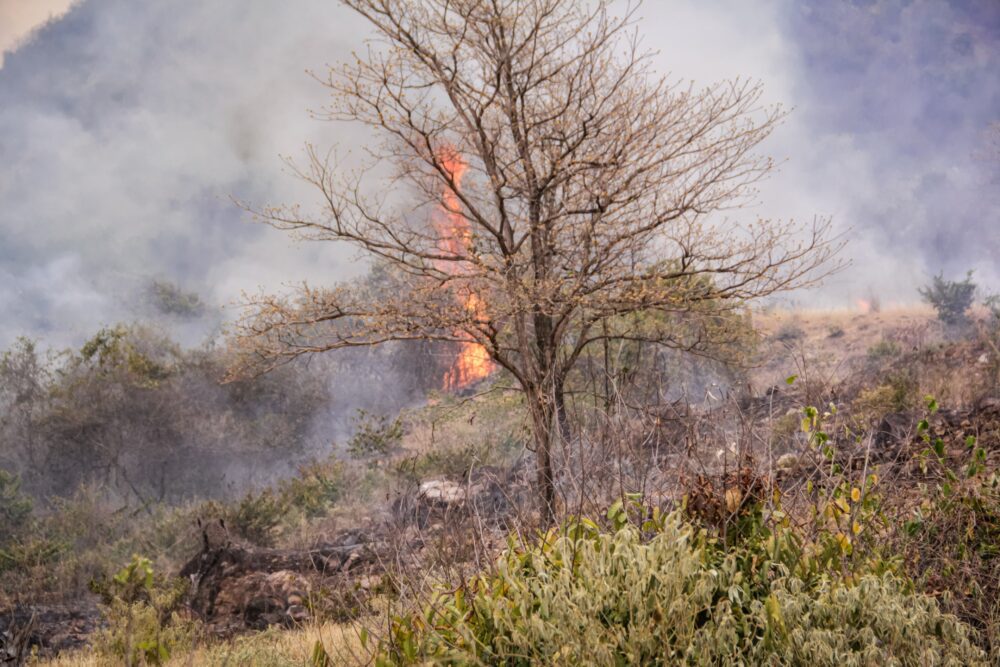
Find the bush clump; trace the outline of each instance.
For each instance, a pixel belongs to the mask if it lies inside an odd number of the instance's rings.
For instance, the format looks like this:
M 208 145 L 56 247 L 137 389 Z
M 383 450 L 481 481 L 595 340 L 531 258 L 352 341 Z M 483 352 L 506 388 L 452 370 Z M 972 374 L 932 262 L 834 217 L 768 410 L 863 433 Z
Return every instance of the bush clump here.
M 900 549 L 905 556 L 908 571 L 922 589 L 941 597 L 943 607 L 979 631 L 981 642 L 995 658 L 1000 659 L 1000 481 L 994 472 L 981 478 L 974 478 L 955 483 L 946 483 L 931 491 L 904 526 L 904 539 Z
M 780 326 L 774 335 L 775 340 L 784 343 L 791 343 L 803 339 L 806 334 L 800 325 L 795 321 L 789 321 Z
M 237 502 L 225 504 L 212 501 L 205 502 L 198 510 L 200 518 L 209 520 L 221 519 L 234 536 L 260 546 L 272 547 L 282 533 L 303 517 L 308 519 L 323 516 L 341 497 L 344 486 L 344 468 L 340 462 L 332 458 L 301 465 L 297 475 L 281 481 L 275 489 L 267 488 L 260 491 L 250 491 Z
M 901 354 L 900 346 L 893 340 L 883 338 L 883 339 L 873 345 L 868 349 L 867 354 L 868 358 L 873 361 L 881 361 L 897 357 Z
M 976 294 L 977 286 L 972 280 L 972 273 L 970 270 L 963 281 L 945 280 L 942 273 L 933 277 L 931 284 L 918 289 L 922 299 L 936 310 L 940 320 L 947 325 L 958 325 L 965 324 L 967 320 L 967 312 L 972 305 Z
M 108 580 L 92 583 L 92 590 L 101 596 L 104 627 L 95 635 L 94 648 L 98 655 L 129 665 L 161 665 L 166 663 L 173 653 L 187 650 L 192 647 L 200 631 L 198 622 L 181 613 L 181 601 L 186 590 L 186 582 L 182 580 L 169 580 L 156 576 L 150 560 L 135 555 L 129 564 Z
M 942 613 L 933 598 L 914 593 L 906 582 L 891 575 L 863 575 L 849 581 L 826 575 L 807 581 L 790 574 L 781 564 L 769 561 L 767 544 L 742 548 L 759 550 L 754 555 L 725 550 L 703 530 L 697 530 L 674 513 L 659 519 L 656 514 L 641 530 L 628 524 L 613 532 L 603 532 L 586 519 L 545 535 L 535 546 L 521 547 L 512 543 L 492 572 L 480 575 L 468 585 L 439 596 L 424 611 L 395 618 L 391 635 L 380 646 L 380 664 L 575 664 L 630 665 L 714 664 L 823 665 L 919 664 L 985 665 L 984 654 L 970 642 L 968 629 L 954 617 Z
M 21 492 L 20 478 L 0 468 L 0 548 L 10 538 L 22 533 L 30 523 L 33 503 L 29 497 Z
M 358 410 L 354 420 L 355 432 L 348 441 L 347 448 L 348 453 L 355 459 L 366 459 L 381 458 L 387 456 L 399 448 L 404 432 L 402 421 L 398 417 L 392 421 L 385 415 L 368 413 L 364 410 Z

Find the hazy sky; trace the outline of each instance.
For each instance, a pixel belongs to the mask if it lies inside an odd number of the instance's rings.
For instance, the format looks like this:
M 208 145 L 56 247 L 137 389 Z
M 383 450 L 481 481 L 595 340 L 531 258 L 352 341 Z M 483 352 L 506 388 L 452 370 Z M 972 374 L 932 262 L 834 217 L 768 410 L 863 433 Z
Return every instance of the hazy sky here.
M 324 104 L 324 90 L 303 72 L 347 57 L 365 35 L 364 24 L 333 0 L 78 0 L 0 0 L 0 135 L 0 347 L 22 332 L 59 344 L 75 343 L 99 326 L 132 316 L 135 294 L 149 278 L 171 279 L 221 304 L 237 299 L 241 291 L 296 281 L 331 282 L 360 270 L 354 255 L 326 244 L 293 244 L 281 233 L 254 225 L 230 201 L 230 195 L 261 202 L 310 201 L 313 196 L 282 171 L 279 154 L 298 154 L 306 140 L 323 146 L 359 140 L 348 127 L 311 121 L 306 110 Z M 986 129 L 1000 118 L 1000 3 L 995 0 L 814 0 L 648 0 L 641 25 L 647 46 L 657 49 L 662 70 L 703 83 L 739 75 L 762 80 L 769 101 L 780 101 L 794 111 L 765 148 L 784 162 L 761 192 L 762 204 L 750 214 L 809 220 L 815 215 L 832 215 L 839 229 L 852 229 L 851 268 L 810 299 L 841 306 L 871 290 L 885 301 L 916 299 L 915 287 L 941 268 L 956 276 L 973 267 L 982 281 L 999 284 L 1000 210 L 996 164 L 983 155 Z
M 0 0 L 0 67 L 3 66 L 4 55 L 6 51 L 15 49 L 21 41 L 31 35 L 32 31 L 51 19 L 59 17 L 67 11 L 74 0 Z

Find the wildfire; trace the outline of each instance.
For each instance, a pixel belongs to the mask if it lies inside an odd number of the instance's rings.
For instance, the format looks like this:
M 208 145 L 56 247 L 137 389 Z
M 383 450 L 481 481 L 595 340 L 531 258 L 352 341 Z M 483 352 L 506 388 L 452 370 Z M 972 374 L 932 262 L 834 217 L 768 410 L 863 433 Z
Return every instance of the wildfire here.
M 468 251 L 471 241 L 471 232 L 468 221 L 461 213 L 461 206 L 456 192 L 468 167 L 458 152 L 450 148 L 444 148 L 438 157 L 454 182 L 455 190 L 446 186 L 442 199 L 442 215 L 436 217 L 441 249 L 454 256 L 464 256 Z M 458 354 L 443 379 L 443 388 L 447 391 L 459 390 L 487 377 L 494 370 L 494 366 L 485 347 L 474 341 L 470 335 L 463 331 L 456 331 L 456 335 L 463 339 Z M 470 290 L 465 290 L 465 294 L 458 296 L 469 315 L 475 317 L 485 314 L 485 304 L 479 296 Z M 454 275 L 466 270 L 457 262 L 442 262 L 439 268 Z
M 862 299 L 858 299 L 856 302 L 857 307 L 862 314 L 868 314 L 871 310 L 871 304 L 868 300 Z

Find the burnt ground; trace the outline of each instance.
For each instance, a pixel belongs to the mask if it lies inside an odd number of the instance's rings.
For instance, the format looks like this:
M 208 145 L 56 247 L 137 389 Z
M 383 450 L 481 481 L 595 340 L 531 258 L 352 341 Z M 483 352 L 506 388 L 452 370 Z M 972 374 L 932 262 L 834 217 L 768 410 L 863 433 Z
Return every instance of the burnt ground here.
M 100 616 L 96 596 L 88 596 L 73 603 L 61 605 L 20 606 L 0 614 L 0 664 L 17 664 L 18 655 L 25 657 L 34 649 L 44 656 L 83 647 L 88 643 L 90 636 L 99 626 Z

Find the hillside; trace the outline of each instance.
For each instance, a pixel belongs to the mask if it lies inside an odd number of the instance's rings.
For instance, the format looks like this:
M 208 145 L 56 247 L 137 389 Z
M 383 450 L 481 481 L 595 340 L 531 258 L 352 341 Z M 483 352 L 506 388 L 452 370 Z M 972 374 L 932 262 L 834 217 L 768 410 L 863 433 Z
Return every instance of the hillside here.
M 301 664 L 321 644 L 335 665 L 384 649 L 386 621 L 426 602 L 429 587 L 464 580 L 499 557 L 512 533 L 530 543 L 540 519 L 532 503 L 532 475 L 521 443 L 526 422 L 520 400 L 498 376 L 465 398 L 435 395 L 425 404 L 388 417 L 358 413 L 353 433 L 336 453 L 301 467 L 299 473 L 231 500 L 162 505 L 122 516 L 93 490 L 84 489 L 39 515 L 29 532 L 5 548 L 2 582 L 15 627 L 26 628 L 39 657 L 63 651 L 51 664 L 108 664 L 154 637 L 174 664 Z M 580 427 L 571 446 L 559 453 L 561 514 L 591 516 L 605 530 L 621 526 L 607 510 L 627 497 L 625 526 L 656 506 L 656 513 L 676 510 L 733 549 L 753 548 L 746 519 L 800 535 L 791 571 L 808 563 L 809 577 L 894 572 L 932 594 L 977 582 L 970 593 L 941 599 L 945 608 L 972 623 L 984 648 L 992 647 L 993 566 L 983 539 L 994 531 L 995 476 L 1000 428 L 996 367 L 984 323 L 961 332 L 946 330 L 927 309 L 910 308 L 871 313 L 840 311 L 771 311 L 753 315 L 760 332 L 753 365 L 730 372 L 731 383 L 717 395 L 629 410 L 612 420 L 576 398 L 569 408 Z M 8 482 L 6 508 L 18 496 Z

